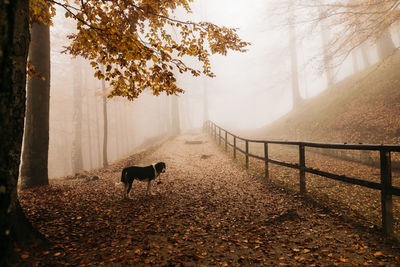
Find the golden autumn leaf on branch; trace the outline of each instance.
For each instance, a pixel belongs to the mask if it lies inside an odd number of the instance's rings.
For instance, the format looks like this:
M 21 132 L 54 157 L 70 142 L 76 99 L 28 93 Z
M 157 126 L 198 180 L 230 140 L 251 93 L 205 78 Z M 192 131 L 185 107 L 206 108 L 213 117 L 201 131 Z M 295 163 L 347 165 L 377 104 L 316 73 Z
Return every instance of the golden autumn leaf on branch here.
M 77 32 L 69 36 L 71 42 L 65 51 L 75 56 L 81 56 L 89 60 L 92 67 L 96 70 L 95 76 L 100 79 L 105 79 L 113 87 L 110 96 L 125 96 L 131 100 L 137 98 L 144 89 L 152 89 L 154 96 L 164 92 L 168 95 L 184 92 L 176 84 L 175 72 L 190 72 L 193 76 L 206 75 L 210 77 L 214 76 L 211 70 L 210 59 L 211 54 L 227 55 L 228 50 L 243 52 L 250 43 L 241 40 L 237 33 L 237 29 L 223 27 L 207 22 L 196 22 L 176 19 L 173 15 L 177 8 L 182 8 L 188 13 L 192 12 L 189 4 L 194 0 L 170 0 L 166 1 L 150 0 L 112 0 L 108 1 L 88 0 L 74 1 L 34 0 L 38 2 L 45 2 L 63 7 L 67 16 L 77 21 Z M 192 57 L 202 63 L 201 69 L 193 68 L 183 61 L 184 57 Z

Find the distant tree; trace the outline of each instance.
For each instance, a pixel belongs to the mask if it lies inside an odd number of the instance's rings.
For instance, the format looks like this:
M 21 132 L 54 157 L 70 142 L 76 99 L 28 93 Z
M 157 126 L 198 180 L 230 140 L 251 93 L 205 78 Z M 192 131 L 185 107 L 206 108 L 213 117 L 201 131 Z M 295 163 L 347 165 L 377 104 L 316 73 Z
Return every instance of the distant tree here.
M 179 134 L 181 129 L 180 126 L 180 122 L 179 105 L 178 98 L 177 96 L 173 96 L 171 102 L 171 130 L 173 135 L 177 135 Z
M 379 38 L 378 37 L 377 43 L 378 55 L 381 60 L 385 58 L 394 52 L 395 48 L 396 49 L 391 36 L 390 32 L 388 28 L 387 27 Z
M 364 65 L 364 67 L 367 67 L 371 65 L 368 55 L 367 46 L 366 48 L 366 43 L 362 43 L 364 44 L 361 44 L 361 53 Z
M 81 76 L 82 68 L 82 63 L 80 59 L 72 59 L 72 63 L 74 72 L 73 79 L 73 107 L 74 105 L 73 112 L 73 118 L 74 132 L 72 146 L 72 169 L 73 173 L 77 173 L 83 169 L 82 141 L 82 114 L 83 110 L 82 103 L 82 74 Z
M 101 82 L 102 86 L 102 90 L 103 96 L 102 95 L 103 103 L 103 154 L 103 167 L 108 166 L 108 123 L 107 104 L 107 96 L 106 98 L 107 93 L 104 78 Z
M 293 3 L 289 1 L 289 14 L 290 12 L 289 19 L 289 38 L 290 36 L 289 44 L 290 48 L 291 70 L 291 79 L 292 89 L 293 107 L 296 107 L 301 101 L 301 97 L 299 87 L 298 69 L 297 52 L 297 43 L 295 23 L 293 12 Z
M 352 61 L 354 73 L 358 73 L 360 70 L 358 62 L 357 53 L 356 54 L 357 50 L 353 50 L 352 55 Z
M 323 58 L 323 62 L 324 68 L 326 75 L 328 88 L 330 88 L 334 83 L 334 76 L 330 57 L 328 52 L 329 50 L 329 29 L 325 21 L 321 21 L 320 25 L 321 33 L 322 44 Z M 318 12 L 320 17 L 322 17 L 322 9 L 318 7 Z
M 44 239 L 32 226 L 26 218 L 19 203 L 17 195 L 17 189 L 23 132 L 25 111 L 26 81 L 26 69 L 29 41 L 29 27 L 28 23 L 29 7 L 29 1 L 25 0 L 14 0 L 12 1 L 0 1 L 0 105 L 0 125 L 1 133 L 0 137 L 1 141 L 0 158 L 0 249 L 1 253 L 0 262 L 0 266 L 10 266 L 15 259 L 15 246 L 22 246 L 27 245 L 32 242 L 37 242 Z
M 203 122 L 207 122 L 209 119 L 209 109 L 208 92 L 208 87 L 206 78 L 204 76 L 203 83 Z

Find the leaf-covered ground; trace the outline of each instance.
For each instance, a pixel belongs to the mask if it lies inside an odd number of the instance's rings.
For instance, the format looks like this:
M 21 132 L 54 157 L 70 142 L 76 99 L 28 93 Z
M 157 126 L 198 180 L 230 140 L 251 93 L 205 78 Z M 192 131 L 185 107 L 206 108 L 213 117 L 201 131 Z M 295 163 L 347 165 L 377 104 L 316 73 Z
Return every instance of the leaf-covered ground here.
M 72 179 L 52 181 L 52 185 L 19 192 L 21 203 L 32 223 L 53 243 L 49 248 L 34 248 L 30 251 L 20 251 L 21 259 L 18 265 L 110 265 L 123 266 L 130 265 L 183 266 L 289 265 L 305 265 L 309 266 L 334 265 L 346 266 L 357 265 L 400 265 L 400 250 L 398 245 L 385 243 L 374 230 L 370 232 L 344 221 L 327 210 L 311 204 L 298 195 L 279 189 L 259 178 L 253 176 L 235 163 L 203 134 L 180 136 L 147 153 L 142 153 L 90 173 L 99 176 L 99 180 Z M 153 186 L 154 196 L 145 196 L 146 183 L 134 182 L 133 199 L 122 200 L 122 188 L 114 185 L 119 181 L 122 167 L 134 164 L 145 165 L 162 160 L 167 163 L 167 172 L 162 175 L 162 184 Z

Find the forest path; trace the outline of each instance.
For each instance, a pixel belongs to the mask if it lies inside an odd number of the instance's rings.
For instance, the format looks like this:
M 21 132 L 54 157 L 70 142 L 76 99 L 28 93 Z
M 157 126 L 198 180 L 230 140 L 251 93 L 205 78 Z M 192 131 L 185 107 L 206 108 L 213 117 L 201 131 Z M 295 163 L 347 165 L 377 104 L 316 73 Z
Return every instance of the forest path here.
M 23 192 L 21 201 L 32 222 L 55 244 L 51 249 L 30 254 L 21 263 L 32 262 L 58 264 L 67 264 L 154 265 L 167 266 L 176 264 L 201 266 L 220 265 L 291 265 L 347 265 L 368 263 L 372 265 L 400 263 L 398 249 L 394 249 L 377 239 L 377 235 L 360 230 L 329 213 L 308 203 L 300 196 L 275 187 L 261 179 L 249 174 L 229 157 L 210 139 L 202 132 L 178 137 L 165 143 L 158 149 L 140 159 L 132 157 L 91 173 L 100 176 L 100 180 L 88 182 L 73 180 L 55 183 L 51 186 Z M 134 164 L 145 165 L 163 160 L 167 166 L 166 173 L 161 175 L 162 184 L 153 186 L 154 196 L 146 196 L 146 183 L 133 182 L 133 199 L 122 199 L 122 188 L 113 185 L 119 181 L 122 167 Z

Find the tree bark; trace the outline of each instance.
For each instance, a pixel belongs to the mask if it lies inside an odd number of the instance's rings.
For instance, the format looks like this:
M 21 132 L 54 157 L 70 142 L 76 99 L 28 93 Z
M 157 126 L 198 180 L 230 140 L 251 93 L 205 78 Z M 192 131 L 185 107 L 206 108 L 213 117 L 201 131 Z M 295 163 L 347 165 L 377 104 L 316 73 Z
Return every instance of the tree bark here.
M 74 137 L 72 145 L 72 169 L 73 173 L 77 173 L 83 169 L 82 143 L 82 97 L 81 82 L 82 84 L 81 69 L 82 65 L 80 63 L 79 59 L 73 59 L 74 67 L 74 77 L 73 90 L 74 112 L 73 118 L 74 130 Z
M 323 20 L 322 20 L 320 24 L 321 30 L 322 49 L 323 53 L 323 62 L 327 80 L 327 87 L 330 88 L 334 83 L 334 77 L 330 58 L 328 54 L 328 49 L 329 41 L 328 43 L 329 35 L 329 31 L 326 26 Z M 319 8 L 318 11 L 321 18 L 323 17 L 321 8 Z
M 393 53 L 395 49 L 395 45 L 394 44 L 390 33 L 389 28 L 387 28 L 377 42 L 377 46 L 379 58 L 382 60 Z
M 18 179 L 24 123 L 26 89 L 26 64 L 29 42 L 29 27 L 28 23 L 29 5 L 29 0 L 14 0 L 12 1 L 0 1 L 0 105 L 0 130 L 1 128 L 0 140 L 2 147 L 0 151 L 0 249 L 1 253 L 0 262 L 0 266 L 10 266 L 16 259 L 14 245 L 22 247 L 33 242 L 37 243 L 44 239 L 32 226 L 26 218 L 20 206 L 17 195 L 17 183 Z
M 31 33 L 31 40 L 29 48 L 29 58 L 37 73 L 45 79 L 43 80 L 39 77 L 33 77 L 28 81 L 27 88 L 26 112 L 25 119 L 25 126 L 22 157 L 21 174 L 21 189 L 30 188 L 36 186 L 48 185 L 48 160 L 49 138 L 49 115 L 50 93 L 50 31 L 49 26 L 40 22 L 36 22 L 32 24 Z

